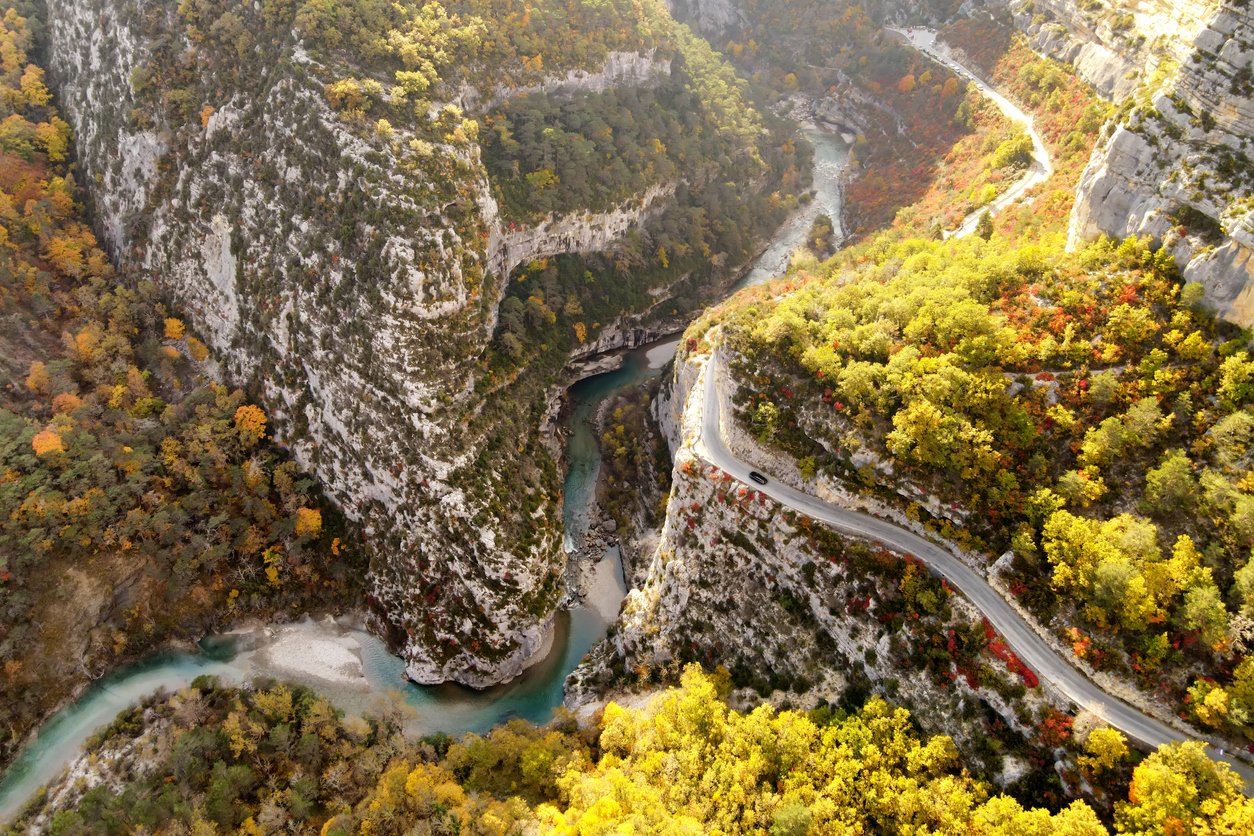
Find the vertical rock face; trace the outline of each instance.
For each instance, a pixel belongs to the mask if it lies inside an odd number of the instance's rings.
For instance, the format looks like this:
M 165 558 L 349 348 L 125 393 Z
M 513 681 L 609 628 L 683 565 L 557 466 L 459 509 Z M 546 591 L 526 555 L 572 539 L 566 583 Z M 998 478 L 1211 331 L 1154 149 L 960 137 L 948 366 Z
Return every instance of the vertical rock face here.
M 536 225 L 506 230 L 492 240 L 489 252 L 490 267 L 496 276 L 509 276 L 517 266 L 535 259 L 566 253 L 592 253 L 605 251 L 619 238 L 638 225 L 643 218 L 658 211 L 675 192 L 675 184 L 659 184 L 648 189 L 643 195 L 609 212 L 584 215 L 576 214 L 553 216 Z
M 483 98 L 473 87 L 462 90 L 461 103 L 464 108 L 474 110 L 488 110 L 503 103 L 508 99 L 522 95 L 544 94 L 549 95 L 570 95 L 576 93 L 600 93 L 617 88 L 654 86 L 671 74 L 671 60 L 657 56 L 656 50 L 649 50 L 644 54 L 629 52 L 611 52 L 601 67 L 595 71 L 573 70 L 562 76 L 553 77 L 539 83 L 511 88 L 499 87 Z
M 274 431 L 368 535 L 373 545 L 370 605 L 377 625 L 404 649 L 410 676 L 421 683 L 454 680 L 481 687 L 516 675 L 546 643 L 564 564 L 556 474 L 536 435 L 544 400 L 511 393 L 511 383 L 485 383 L 480 365 L 504 286 L 503 263 L 563 249 L 555 234 L 575 235 L 568 225 L 507 242 L 477 146 L 469 140 L 429 143 L 401 128 L 364 139 L 328 107 L 320 68 L 294 36 L 262 40 L 222 76 L 201 78 L 199 88 L 166 88 L 170 58 L 202 66 L 173 0 L 145 3 L 110 0 L 48 0 L 50 64 L 64 111 L 75 129 L 81 179 L 90 187 L 105 238 L 123 269 L 156 280 L 191 317 L 211 345 L 225 378 L 254 386 L 263 395 Z M 614 55 L 606 71 L 559 79 L 564 88 L 650 81 L 670 68 L 653 57 Z M 600 244 L 640 219 L 659 193 L 605 219 L 583 217 L 579 229 Z M 461 115 L 447 109 L 443 129 L 453 135 Z
M 677 19 L 688 22 L 694 30 L 712 40 L 736 31 L 743 26 L 744 20 L 735 0 L 666 0 L 667 5 Z
M 1163 60 L 1136 98 L 1129 114 L 1098 149 L 1080 181 L 1071 232 L 1073 240 L 1103 232 L 1114 235 L 1147 235 L 1164 242 L 1180 266 L 1187 281 L 1200 282 L 1207 300 L 1220 316 L 1245 327 L 1254 325 L 1254 165 L 1249 156 L 1254 135 L 1254 82 L 1250 74 L 1254 61 L 1254 19 L 1247 4 L 1226 3 L 1218 7 L 1190 40 L 1178 65 L 1172 60 Z
M 989 6 L 1004 6 L 1009 10 L 1017 27 L 1023 31 L 1036 51 L 1070 63 L 1079 75 L 1107 98 L 1119 100 L 1133 92 L 1163 59 L 1183 60 L 1191 50 L 1193 38 L 1205 27 L 1219 5 L 1219 0 L 1142 0 L 1121 4 L 1089 4 L 1075 0 L 990 0 Z
M 1249 5 L 1242 2 L 1144 0 L 1121 9 L 1093 8 L 1071 0 L 1014 0 L 1006 5 L 1038 51 L 1072 63 L 1078 73 L 1107 96 L 1124 104 L 1118 124 L 1096 151 L 1079 185 L 1070 233 L 1073 241 L 1103 233 L 1117 236 L 1148 235 L 1167 246 L 1188 280 L 1201 283 L 1205 297 L 1219 315 L 1242 326 L 1254 325 L 1254 173 L 1250 143 L 1254 135 L 1254 79 L 1254 23 Z

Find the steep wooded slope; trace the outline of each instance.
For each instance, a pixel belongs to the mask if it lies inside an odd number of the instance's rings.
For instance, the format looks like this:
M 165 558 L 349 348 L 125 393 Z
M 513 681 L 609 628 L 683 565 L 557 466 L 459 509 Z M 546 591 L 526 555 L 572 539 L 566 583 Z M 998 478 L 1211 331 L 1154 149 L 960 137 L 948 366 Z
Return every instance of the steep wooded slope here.
M 320 607 L 349 607 L 360 600 L 362 569 L 340 519 L 321 499 L 314 484 L 267 438 L 265 413 L 243 395 L 211 380 L 208 349 L 149 282 L 133 282 L 115 272 L 89 229 L 67 158 L 69 133 L 31 56 L 38 24 L 8 8 L 0 21 L 0 115 L 4 126 L 0 140 L 0 661 L 0 764 L 5 764 L 29 733 L 48 713 L 114 666 L 151 652 L 171 639 L 193 640 L 231 620 Z
M 513 676 L 543 646 L 558 597 L 562 565 L 557 469 L 539 438 L 548 392 L 568 350 L 621 314 L 660 300 L 680 279 L 715 281 L 750 250 L 754 231 L 733 220 L 694 259 L 665 272 L 636 271 L 646 284 L 582 321 L 577 312 L 596 293 L 594 284 L 557 294 L 524 293 L 533 332 L 562 323 L 564 335 L 523 345 L 533 362 L 496 328 L 509 268 L 547 254 L 604 250 L 653 214 L 699 211 L 706 184 L 730 182 L 730 165 L 759 174 L 726 195 L 766 216 L 781 210 L 754 199 L 777 175 L 762 146 L 762 124 L 725 68 L 653 3 L 518 5 L 487 0 L 448 6 L 376 2 L 125 3 L 54 0 L 48 4 L 51 61 L 107 242 L 120 264 L 149 277 L 188 310 L 220 360 L 223 377 L 251 385 L 269 407 L 275 432 L 364 530 L 373 550 L 369 598 L 379 627 L 403 648 L 414 679 L 488 684 Z M 497 109 L 523 92 L 595 109 L 597 98 L 631 86 L 688 93 L 692 101 L 680 134 L 701 138 L 673 184 L 645 175 L 646 191 L 617 192 L 611 209 L 558 202 L 565 214 L 537 227 L 502 221 L 477 138 L 492 112 L 467 115 L 461 105 Z M 652 254 L 647 227 L 626 251 Z M 519 172 L 561 192 L 539 166 Z M 649 161 L 615 159 L 613 147 L 607 162 L 638 171 Z M 546 153 L 543 133 L 527 152 Z

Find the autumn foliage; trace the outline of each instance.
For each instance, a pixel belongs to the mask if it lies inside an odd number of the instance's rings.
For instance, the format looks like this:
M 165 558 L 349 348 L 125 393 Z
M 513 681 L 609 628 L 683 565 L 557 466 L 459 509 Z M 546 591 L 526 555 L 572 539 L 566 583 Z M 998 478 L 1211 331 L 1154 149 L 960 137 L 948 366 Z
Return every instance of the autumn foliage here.
M 251 443 L 260 440 L 264 435 L 267 419 L 263 410 L 253 404 L 246 404 L 237 408 L 234 415 L 234 423 L 242 438 L 247 442 Z
M 65 453 L 65 447 L 59 434 L 51 429 L 46 429 L 37 433 L 31 440 L 31 446 L 37 456 L 43 456 L 54 453 Z
M 1049 180 L 1032 191 L 1023 203 L 999 215 L 996 226 L 999 232 L 1014 240 L 1024 240 L 1034 235 L 1064 231 L 1073 205 L 1076 184 L 1091 155 L 1100 130 L 1112 111 L 1112 106 L 1100 99 L 1093 89 L 1062 64 L 1035 54 L 1023 37 L 989 20 L 965 19 L 949 24 L 941 34 L 946 42 L 962 50 L 979 72 L 1030 114 L 1051 155 L 1055 173 Z
M 297 509 L 296 516 L 295 532 L 298 537 L 317 537 L 322 531 L 322 515 L 320 510 L 314 508 L 302 507 Z
M 938 533 L 987 554 L 1013 553 L 1010 588 L 1023 604 L 1084 634 L 1066 637 L 1090 664 L 1122 671 L 1184 708 L 1188 683 L 1205 670 L 1213 685 L 1198 677 L 1186 706 L 1202 723 L 1254 738 L 1252 677 L 1242 680 L 1240 635 L 1254 606 L 1254 480 L 1249 479 L 1248 454 L 1254 446 L 1254 361 L 1242 336 L 1214 321 L 1197 305 L 1201 286 L 1181 284 L 1169 255 L 1136 241 L 1097 241 L 1068 254 L 1053 235 L 1040 244 L 1014 245 L 1002 235 L 946 241 L 902 240 L 889 233 L 846 250 L 789 293 L 776 288 L 729 304 L 722 326 L 744 361 L 736 367 L 745 388 L 742 420 L 762 438 L 851 482 L 933 495 L 938 506 L 925 510 Z M 1031 688 L 1037 675 L 991 636 L 988 648 Z M 891 474 L 861 464 L 845 450 L 871 450 L 893 466 Z
M 116 275 L 79 209 L 76 184 L 63 159 L 69 132 L 54 110 L 40 70 L 29 61 L 33 27 L 11 7 L 0 19 L 0 385 L 0 657 L 0 765 L 7 761 L 33 725 L 78 685 L 176 635 L 202 636 L 229 609 L 260 614 L 337 596 L 351 601 L 353 554 L 338 518 L 326 519 L 313 483 L 264 441 L 265 413 L 241 394 L 200 375 L 195 364 L 209 354 L 151 285 Z M 284 559 L 279 585 L 268 582 L 263 555 L 277 545 Z M 344 554 L 332 562 L 326 528 L 337 534 Z M 77 650 L 65 653 L 70 634 Z
M 961 767 L 953 740 L 943 735 L 922 738 L 909 713 L 873 697 L 857 712 L 731 709 L 723 700 L 729 685 L 725 672 L 707 675 L 690 665 L 679 684 L 632 708 L 612 703 L 586 728 L 565 711 L 544 728 L 516 719 L 479 736 L 415 738 L 404 734 L 401 713 L 389 710 L 369 717 L 345 716 L 319 695 L 300 687 L 227 688 L 206 677 L 174 695 L 150 698 L 103 732 L 90 750 L 106 779 L 91 791 L 65 777 L 37 799 L 19 831 L 38 814 L 54 819 L 60 833 L 89 833 L 88 822 L 123 820 L 141 832 L 387 834 L 416 833 L 505 834 L 796 834 L 817 833 L 1060 834 L 1083 836 L 1172 833 L 1245 834 L 1254 815 L 1254 802 L 1242 796 L 1240 776 L 1208 759 L 1198 742 L 1162 747 L 1137 765 L 1122 799 L 1102 816 L 1088 803 L 1016 797 Z M 1097 731 L 1091 762 L 1107 770 L 1127 756 L 1123 740 Z M 132 750 L 141 740 L 150 745 L 150 769 L 127 769 L 102 753 Z

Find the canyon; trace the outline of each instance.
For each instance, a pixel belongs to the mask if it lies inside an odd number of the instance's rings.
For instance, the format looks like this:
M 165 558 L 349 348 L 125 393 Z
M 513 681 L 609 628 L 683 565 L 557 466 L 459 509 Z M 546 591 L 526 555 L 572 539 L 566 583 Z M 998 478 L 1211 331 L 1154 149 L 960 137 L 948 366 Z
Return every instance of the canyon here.
M 428 684 L 452 680 L 480 687 L 512 679 L 547 645 L 563 569 L 558 491 L 540 431 L 548 397 L 530 378 L 504 383 L 486 379 L 482 364 L 513 269 L 549 255 L 602 252 L 672 204 L 675 184 L 657 184 L 607 213 L 573 212 L 530 225 L 503 221 L 476 143 L 465 138 L 433 143 L 403 124 L 385 134 L 364 135 L 333 111 L 323 90 L 329 68 L 290 35 L 259 44 L 241 68 L 210 69 L 198 89 L 160 90 L 161 62 L 217 49 L 183 36 L 175 3 L 53 2 L 48 7 L 50 70 L 75 133 L 82 176 L 90 188 L 104 240 L 123 270 L 152 278 L 188 313 L 213 353 L 212 370 L 220 378 L 248 386 L 263 399 L 275 435 L 361 528 L 373 554 L 368 594 L 373 625 L 404 653 L 412 680 Z M 652 50 L 611 52 L 600 62 L 537 82 L 479 93 L 463 84 L 458 103 L 480 114 L 517 95 L 566 97 L 671 83 L 671 61 Z M 183 124 L 152 101 L 174 95 L 204 97 L 200 118 Z M 459 106 L 434 104 L 430 111 L 445 130 L 459 129 Z M 508 400 L 517 406 L 497 418 L 486 404 Z M 611 327 L 587 353 L 621 339 Z
M 497 363 L 505 302 L 526 300 L 528 321 L 549 310 L 532 274 L 570 256 L 610 258 L 666 220 L 693 183 L 658 181 L 604 211 L 553 212 L 527 223 L 507 219 L 473 123 L 518 97 L 571 98 L 670 85 L 685 66 L 671 43 L 607 55 L 520 85 L 457 85 L 443 102 L 425 102 L 431 125 L 354 125 L 330 102 L 328 79 L 338 70 L 296 38 L 274 37 L 238 68 L 191 90 L 173 87 L 157 68 L 171 55 L 210 51 L 181 31 L 178 5 L 48 0 L 49 69 L 76 137 L 79 169 L 105 242 L 123 272 L 158 283 L 212 349 L 203 366 L 218 379 L 245 386 L 265 405 L 273 433 L 361 531 L 371 559 L 365 606 L 369 628 L 402 656 L 405 679 L 422 684 L 456 683 L 483 688 L 514 680 L 549 654 L 571 574 L 563 541 L 562 450 L 555 429 L 568 385 L 620 362 L 609 354 L 673 334 L 747 266 L 721 262 L 645 288 L 644 301 L 593 326 L 572 350 L 531 355 L 514 369 Z M 892 634 L 893 607 L 920 570 L 907 553 L 817 531 L 814 519 L 715 468 L 700 436 L 710 403 L 700 359 L 709 332 L 690 338 L 651 404 L 675 467 L 662 527 L 629 577 L 636 582 L 608 635 L 566 681 L 566 704 L 587 714 L 636 685 L 673 679 L 686 661 L 730 669 L 732 704 L 826 705 L 867 687 L 910 703 L 922 728 L 953 735 L 966 755 L 995 727 L 1029 737 L 1036 717 L 1068 708 L 1073 691 L 1038 689 L 996 650 L 983 652 L 980 674 L 945 682 L 916 670 L 917 652 Z M 1078 184 L 1068 235 L 1072 250 L 1100 235 L 1146 236 L 1169 253 L 1218 318 L 1240 327 L 1254 326 L 1254 190 L 1247 144 L 1253 135 L 1251 11 L 1238 0 L 1175 3 L 1144 0 L 1101 11 L 1071 0 L 970 0 L 963 9 L 1013 23 L 1038 53 L 1064 61 L 1118 107 Z M 729 406 L 722 427 L 733 455 L 788 485 L 818 485 L 817 497 L 922 530 L 915 520 L 826 476 L 812 481 L 800 464 L 749 435 Z M 669 9 L 711 39 L 736 36 L 748 18 L 733 0 L 672 0 Z M 782 274 L 819 210 L 831 211 L 831 191 L 816 181 L 820 205 L 798 207 L 753 282 Z M 979 633 L 984 612 L 933 578 L 941 604 L 924 614 L 938 634 Z M 883 23 L 907 26 L 944 22 L 944 3 L 884 3 Z M 1020 185 L 991 207 L 1000 211 L 1053 173 L 1030 118 L 1007 103 L 1029 126 L 1036 154 Z M 1015 757 L 989 756 L 981 765 L 1005 788 L 1028 771 Z M 923 493 L 914 498 L 940 518 L 961 522 L 963 512 Z M 1085 723 L 1103 719 L 1099 691 L 1084 679 Z M 863 102 L 832 110 L 830 122 L 852 131 Z M 814 114 L 825 99 L 794 94 L 793 109 Z M 836 171 L 834 237 L 844 238 L 838 202 L 844 158 Z M 891 474 L 892 464 L 860 452 L 868 471 Z M 1179 737 L 1151 721 L 1145 742 Z M 170 114 L 182 97 L 191 104 L 186 120 Z M 974 233 L 979 217 L 970 215 L 958 234 Z
M 603 251 L 666 204 L 674 186 L 661 184 L 607 214 L 577 213 L 522 227 L 502 221 L 474 147 L 437 147 L 434 158 L 417 160 L 405 131 L 383 143 L 347 131 L 321 95 L 315 61 L 295 42 L 279 47 L 288 75 L 262 74 L 257 85 L 224 92 L 205 112 L 203 128 L 132 121 L 145 107 L 138 87 L 164 24 L 129 5 L 54 2 L 49 4 L 50 57 L 108 244 L 123 266 L 155 276 L 192 315 L 211 347 L 223 378 L 255 383 L 269 408 L 278 437 L 380 547 L 370 576 L 377 626 L 405 647 L 415 681 L 489 684 L 515 677 L 546 640 L 562 564 L 556 508 L 540 473 L 510 488 L 484 471 L 469 451 L 484 443 L 484 427 L 468 428 L 462 418 L 482 410 L 477 360 L 494 329 L 506 278 L 519 265 L 560 253 Z M 1056 0 L 1034 6 L 1012 2 L 1006 7 L 1040 51 L 1066 60 L 1110 97 L 1153 101 L 1152 116 L 1135 106 L 1097 151 L 1080 185 L 1071 236 L 1148 234 L 1162 240 L 1222 316 L 1244 325 L 1252 318 L 1250 203 L 1241 139 L 1251 133 L 1249 95 L 1235 80 L 1248 61 L 1249 12 L 1228 3 L 1140 8 L 1129 31 Z M 603 64 L 511 91 L 464 88 L 458 99 L 466 108 L 489 107 L 512 95 L 600 91 L 622 85 L 655 86 L 671 72 L 671 61 L 650 53 L 612 53 Z M 727 2 L 676 5 L 702 31 L 729 31 L 743 15 Z M 413 640 L 415 599 L 437 587 L 448 603 L 445 622 Z M 488 495 L 521 489 L 529 498 L 525 515 L 501 515 L 484 503 Z M 1200 190 L 1198 184 L 1224 175 L 1198 153 L 1217 147 L 1232 155 L 1225 187 Z M 609 328 L 583 355 L 631 343 Z M 547 408 L 537 400 L 520 426 L 533 438 Z M 473 600 L 478 614 L 468 622 L 450 613 Z M 519 532 L 537 525 L 541 533 L 518 552 Z M 311 202 L 310 181 L 331 185 Z M 247 149 L 259 135 L 267 140 L 260 156 Z M 465 653 L 466 636 L 488 651 Z M 1201 128 L 1193 112 L 1218 114 Z M 1207 221 L 1180 222 L 1182 208 Z M 505 448 L 501 465 L 519 455 Z M 276 201 L 292 211 L 274 214 Z

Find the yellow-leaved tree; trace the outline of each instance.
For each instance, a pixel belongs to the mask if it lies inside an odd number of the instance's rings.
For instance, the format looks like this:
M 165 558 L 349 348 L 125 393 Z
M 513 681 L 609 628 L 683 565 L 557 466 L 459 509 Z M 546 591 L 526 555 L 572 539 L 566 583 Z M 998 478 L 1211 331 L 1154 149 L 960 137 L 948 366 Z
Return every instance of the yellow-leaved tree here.
M 50 428 L 39 432 L 33 437 L 31 443 L 36 456 L 43 456 L 55 453 L 64 453 L 65 449 L 61 436 L 54 430 Z
M 1045 810 L 1025 810 L 1011 797 L 987 799 L 987 788 L 960 772 L 956 748 L 950 738 L 938 735 L 923 743 L 914 734 L 908 712 L 873 698 L 859 714 L 837 723 L 822 726 L 803 713 L 762 706 L 746 714 L 733 711 L 720 699 L 720 682 L 693 665 L 683 673 L 681 689 L 666 691 L 641 711 L 610 704 L 603 714 L 600 740 L 603 756 L 593 768 L 570 768 L 559 780 L 561 800 L 536 809 L 543 827 L 555 833 L 726 833 L 931 832 L 950 831 L 954 822 L 967 822 L 964 832 L 999 833 L 1052 832 L 1101 835 L 1107 832 L 1090 807 L 1079 802 L 1053 815 Z
M 254 444 L 264 436 L 267 420 L 265 413 L 261 408 L 251 404 L 246 404 L 237 408 L 234 417 L 234 424 L 242 439 L 247 444 Z
M 306 507 L 297 508 L 296 517 L 295 532 L 298 537 L 317 537 L 322 531 L 322 516 L 320 510 Z

